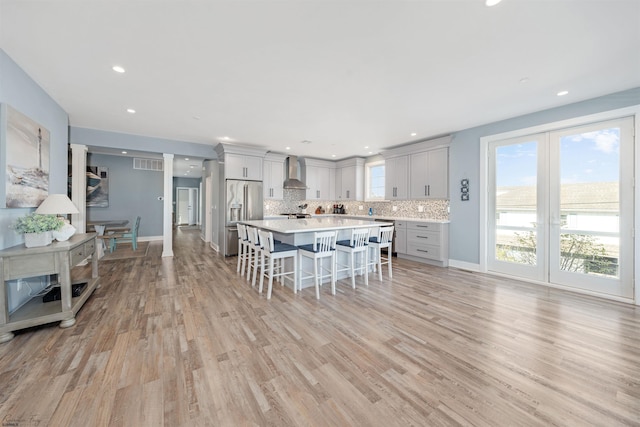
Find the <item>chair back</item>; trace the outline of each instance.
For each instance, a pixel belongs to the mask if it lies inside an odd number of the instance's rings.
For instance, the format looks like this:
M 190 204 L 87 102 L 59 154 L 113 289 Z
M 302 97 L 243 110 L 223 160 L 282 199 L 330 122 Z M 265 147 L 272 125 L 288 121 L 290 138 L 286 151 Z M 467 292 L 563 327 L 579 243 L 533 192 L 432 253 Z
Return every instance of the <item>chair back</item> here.
M 328 231 L 326 232 L 314 232 L 314 239 L 313 248 L 315 252 L 328 252 L 336 249 L 336 245 L 337 231 Z
M 247 233 L 246 226 L 243 224 L 237 223 L 238 239 L 243 241 L 247 240 Z
M 350 243 L 350 247 L 357 248 L 366 246 L 369 238 L 370 229 L 366 228 L 364 229 L 352 229 Z
M 258 229 L 254 227 L 248 226 L 246 226 L 247 235 L 249 242 L 255 245 L 256 246 L 261 246 L 260 243 L 258 233 Z
M 386 227 L 380 227 L 378 231 L 377 241 L 378 243 L 384 245 L 384 244 L 388 244 L 393 241 L 393 236 L 394 226 L 388 226 Z
M 270 253 L 274 251 L 274 241 L 272 232 L 260 229 L 259 231 L 258 229 L 258 234 L 261 247 Z
M 131 231 L 131 232 L 134 237 L 137 237 L 139 227 L 141 219 L 141 217 L 139 216 L 137 216 L 134 226 Z

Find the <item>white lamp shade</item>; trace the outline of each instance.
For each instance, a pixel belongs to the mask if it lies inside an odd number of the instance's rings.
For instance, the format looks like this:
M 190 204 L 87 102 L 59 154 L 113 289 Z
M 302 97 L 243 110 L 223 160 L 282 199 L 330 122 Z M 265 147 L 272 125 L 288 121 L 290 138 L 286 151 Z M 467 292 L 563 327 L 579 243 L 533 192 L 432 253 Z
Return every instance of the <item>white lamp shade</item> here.
M 54 214 L 58 215 L 65 214 L 75 214 L 79 213 L 79 210 L 66 194 L 50 194 L 42 203 L 36 210 L 35 213 L 40 214 Z

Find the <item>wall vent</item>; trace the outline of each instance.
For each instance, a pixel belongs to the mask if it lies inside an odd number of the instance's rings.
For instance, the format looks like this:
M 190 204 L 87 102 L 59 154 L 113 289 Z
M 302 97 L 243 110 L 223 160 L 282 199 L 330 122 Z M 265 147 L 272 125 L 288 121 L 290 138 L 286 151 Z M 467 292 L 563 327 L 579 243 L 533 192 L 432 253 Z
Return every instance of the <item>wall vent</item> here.
M 142 170 L 163 171 L 163 159 L 153 159 L 137 158 L 133 158 L 133 169 Z

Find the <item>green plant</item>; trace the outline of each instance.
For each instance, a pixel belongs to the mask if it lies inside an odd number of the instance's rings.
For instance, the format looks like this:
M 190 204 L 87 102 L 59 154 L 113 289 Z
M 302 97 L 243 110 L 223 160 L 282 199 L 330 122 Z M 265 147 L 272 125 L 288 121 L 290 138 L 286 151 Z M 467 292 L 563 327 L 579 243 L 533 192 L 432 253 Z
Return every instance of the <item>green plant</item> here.
M 13 227 L 18 233 L 40 233 L 48 231 L 56 231 L 61 229 L 64 224 L 64 220 L 54 215 L 48 215 L 32 213 L 17 220 Z

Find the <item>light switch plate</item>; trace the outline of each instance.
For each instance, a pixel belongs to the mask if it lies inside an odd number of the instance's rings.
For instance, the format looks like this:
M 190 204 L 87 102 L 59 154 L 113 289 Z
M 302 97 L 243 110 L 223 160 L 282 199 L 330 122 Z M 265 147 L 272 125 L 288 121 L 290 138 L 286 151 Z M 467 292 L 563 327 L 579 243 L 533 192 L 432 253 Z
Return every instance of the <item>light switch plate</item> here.
M 397 206 L 392 206 L 392 211 L 395 212 L 397 211 Z
M 418 205 L 418 212 L 422 213 L 423 211 L 424 213 L 424 206 L 420 205 L 419 207 Z

